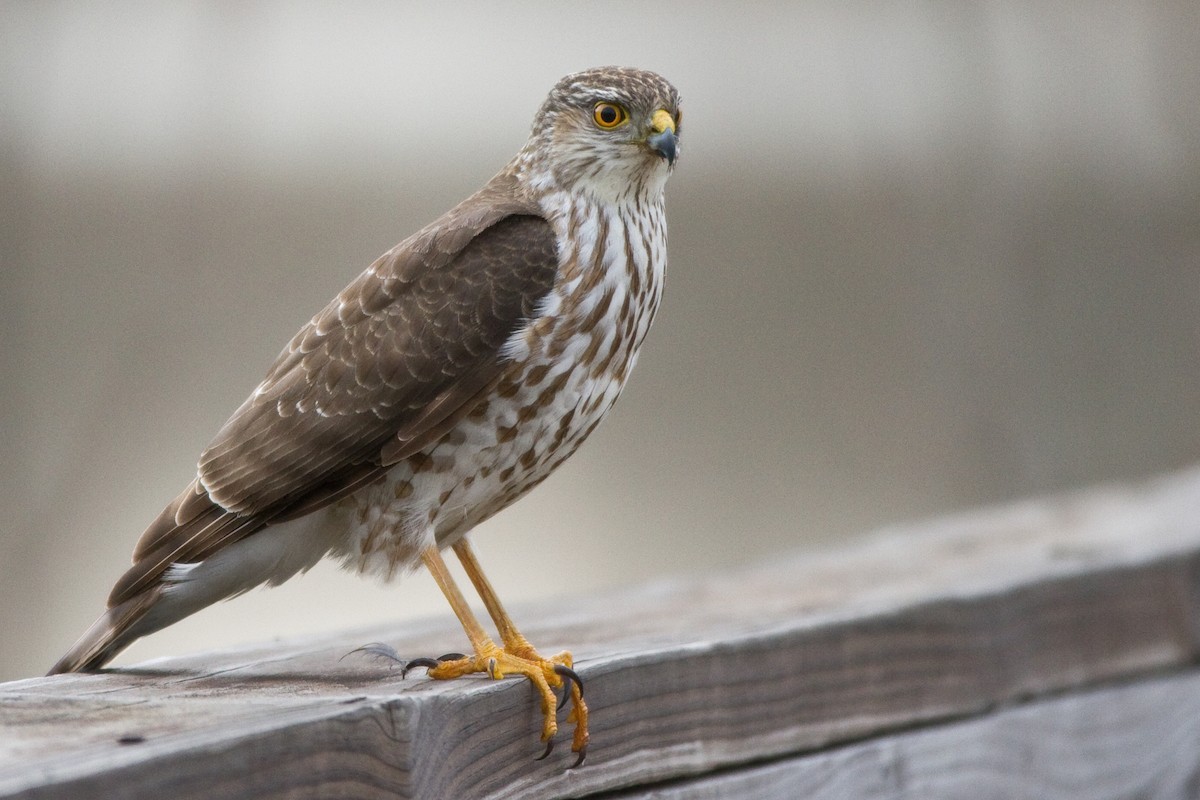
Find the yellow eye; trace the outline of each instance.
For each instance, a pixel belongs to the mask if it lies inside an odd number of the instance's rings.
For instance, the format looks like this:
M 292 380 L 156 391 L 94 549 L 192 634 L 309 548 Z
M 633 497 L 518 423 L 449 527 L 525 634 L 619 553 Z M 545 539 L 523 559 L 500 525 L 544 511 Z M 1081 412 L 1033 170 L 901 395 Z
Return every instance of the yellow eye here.
M 605 102 L 600 102 L 595 105 L 593 113 L 593 119 L 596 125 L 604 129 L 611 129 L 618 126 L 627 120 L 628 115 L 625 109 L 621 106 L 613 103 Z

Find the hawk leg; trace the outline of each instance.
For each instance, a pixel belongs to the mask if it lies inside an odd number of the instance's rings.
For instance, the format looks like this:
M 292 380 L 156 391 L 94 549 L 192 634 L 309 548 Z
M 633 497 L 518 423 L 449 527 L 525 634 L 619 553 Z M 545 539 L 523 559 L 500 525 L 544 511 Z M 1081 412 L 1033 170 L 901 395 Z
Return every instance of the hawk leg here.
M 588 710 L 583 698 L 582 683 L 572 669 L 573 661 L 569 651 L 548 658 L 542 657 L 514 625 L 483 572 L 466 539 L 454 545 L 455 552 L 497 627 L 503 646 L 498 646 L 487 634 L 472 612 L 435 546 L 422 553 L 422 560 L 446 597 L 470 640 L 474 654 L 469 656 L 420 659 L 409 663 L 407 667 L 426 666 L 430 677 L 441 680 L 477 673 L 486 673 L 495 680 L 510 674 L 520 674 L 529 679 L 540 695 L 543 718 L 542 740 L 548 744 L 542 758 L 550 754 L 557 729 L 558 699 L 554 690 L 568 685 L 564 705 L 569 695 L 571 708 L 567 721 L 576 724 L 571 748 L 578 756 L 572 767 L 581 766 L 586 756 L 588 740 Z

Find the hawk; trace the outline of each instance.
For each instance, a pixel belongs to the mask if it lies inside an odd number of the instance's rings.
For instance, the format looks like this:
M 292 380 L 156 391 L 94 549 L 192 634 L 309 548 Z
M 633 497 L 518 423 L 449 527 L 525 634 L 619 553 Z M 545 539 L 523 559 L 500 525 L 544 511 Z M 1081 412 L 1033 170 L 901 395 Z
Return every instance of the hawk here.
M 526 494 L 575 451 L 609 412 L 630 374 L 660 302 L 667 258 L 664 187 L 680 152 L 680 101 L 676 88 L 654 72 L 608 66 L 568 75 L 556 84 L 533 120 L 530 138 L 508 165 L 474 194 L 379 258 L 295 335 L 261 382 L 200 455 L 196 477 L 147 528 L 134 548 L 133 565 L 115 584 L 106 611 L 53 668 L 50 674 L 98 669 L 131 643 L 213 603 L 263 584 L 277 585 L 329 555 L 355 571 L 388 580 L 423 563 L 446 596 L 471 642 L 472 654 L 411 661 L 437 680 L 475 673 L 524 675 L 539 690 L 547 756 L 556 732 L 557 690 L 562 689 L 575 727 L 572 746 L 582 764 L 588 741 L 586 704 L 569 652 L 543 658 L 519 632 L 489 584 L 466 538 L 469 530 Z M 452 547 L 498 629 L 499 645 L 487 634 L 453 581 L 439 552 Z

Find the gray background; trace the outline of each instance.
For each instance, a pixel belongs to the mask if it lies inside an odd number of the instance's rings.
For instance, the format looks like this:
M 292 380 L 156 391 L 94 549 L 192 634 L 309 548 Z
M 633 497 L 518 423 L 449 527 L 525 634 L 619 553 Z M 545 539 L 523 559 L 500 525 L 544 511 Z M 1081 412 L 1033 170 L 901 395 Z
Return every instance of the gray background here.
M 720 570 L 799 547 L 830 545 L 877 525 L 981 503 L 1180 467 L 1200 458 L 1200 7 L 1193 0 L 1147 3 L 781 3 L 729 8 L 672 0 L 573 6 L 445 3 L 438 10 L 394 4 L 5 4 L 0 29 L 3 328 L 0 567 L 0 679 L 42 673 L 95 616 L 142 528 L 192 475 L 196 456 L 298 326 L 380 253 L 478 187 L 518 149 L 544 93 L 562 73 L 610 62 L 641 66 L 666 74 L 685 96 L 684 155 L 668 190 L 672 258 L 664 309 L 618 410 L 581 452 L 535 494 L 478 531 L 477 547 L 502 595 L 513 602 L 678 574 Z M 238 642 L 450 611 L 423 573 L 386 589 L 323 565 L 301 579 L 212 608 L 134 647 L 121 662 Z

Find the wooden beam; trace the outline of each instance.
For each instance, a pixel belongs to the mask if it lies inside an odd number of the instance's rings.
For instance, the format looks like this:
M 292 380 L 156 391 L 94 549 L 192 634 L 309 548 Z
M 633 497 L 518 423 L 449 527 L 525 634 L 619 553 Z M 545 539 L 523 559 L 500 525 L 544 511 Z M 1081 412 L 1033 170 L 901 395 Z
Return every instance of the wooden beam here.
M 447 620 L 159 661 L 102 674 L 25 680 L 0 686 L 0 797 L 391 797 L 470 798 L 575 797 L 714 773 L 748 775 L 874 742 L 884 748 L 922 728 L 944 735 L 922 752 L 927 776 L 936 773 L 938 745 L 952 751 L 954 730 L 1070 695 L 1112 687 L 1150 690 L 1164 673 L 1186 669 L 1200 653 L 1200 471 L 1192 470 L 1132 488 L 1111 487 L 884 530 L 836 550 L 803 554 L 705 579 L 668 581 L 627 592 L 516 609 L 514 616 L 543 652 L 572 648 L 592 707 L 593 743 L 586 767 L 567 772 L 568 749 L 537 764 L 539 720 L 527 683 L 470 679 L 440 684 L 361 658 L 340 656 L 369 640 L 386 640 L 408 657 L 461 648 L 461 633 Z M 1176 764 L 1180 750 L 1147 727 L 1146 757 Z M 1190 677 L 1158 699 L 1161 707 L 1188 707 L 1196 682 Z M 1078 770 L 1109 765 L 1112 747 L 1081 748 Z M 1001 738 L 996 764 L 1029 746 Z M 1104 702 L 1080 705 L 1080 731 Z M 1036 796 L 982 791 L 974 796 Z M 1081 791 L 1052 797 L 1101 797 Z M 946 769 L 962 763 L 946 752 Z
M 1200 796 L 1200 672 L 1192 672 L 1041 700 L 969 720 L 879 737 L 822 751 L 655 786 L 603 794 L 603 800 L 854 800 L 913 800 L 917 798 L 1028 798 L 1032 800 L 1127 800 L 1131 798 L 1190 800 Z

